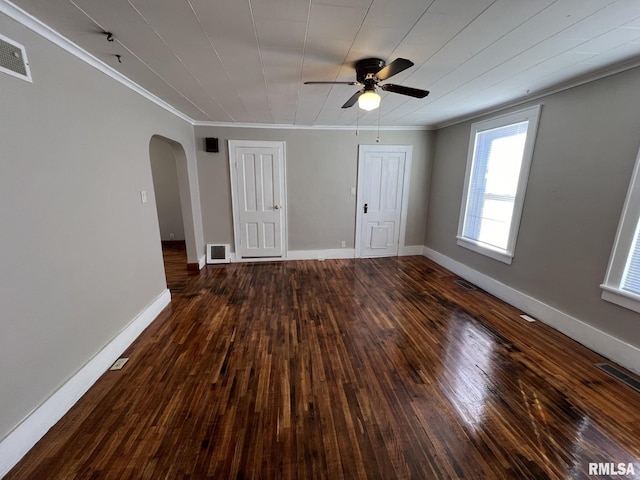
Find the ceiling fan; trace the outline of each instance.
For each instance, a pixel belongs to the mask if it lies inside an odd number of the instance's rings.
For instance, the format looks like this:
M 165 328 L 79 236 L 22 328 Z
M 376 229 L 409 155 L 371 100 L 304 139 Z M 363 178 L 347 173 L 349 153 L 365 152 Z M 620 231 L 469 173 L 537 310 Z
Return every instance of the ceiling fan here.
M 356 82 L 322 81 L 308 81 L 303 83 L 308 84 L 342 84 L 360 86 L 364 86 L 361 90 L 355 93 L 341 108 L 347 108 L 352 107 L 357 101 L 361 109 L 368 110 L 372 110 L 379 107 L 380 101 L 380 96 L 376 91 L 376 86 L 385 91 L 406 95 L 417 98 L 425 98 L 429 93 L 429 91 L 389 83 L 381 85 L 379 83 L 411 67 L 415 64 L 409 60 L 402 58 L 398 58 L 386 66 L 385 60 L 375 58 L 369 58 L 358 61 L 355 66 L 356 74 Z

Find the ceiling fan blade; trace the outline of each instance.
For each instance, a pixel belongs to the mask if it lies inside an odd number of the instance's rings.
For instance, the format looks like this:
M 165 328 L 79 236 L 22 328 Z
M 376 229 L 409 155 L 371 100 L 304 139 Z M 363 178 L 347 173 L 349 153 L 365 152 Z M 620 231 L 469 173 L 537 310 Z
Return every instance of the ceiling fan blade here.
M 415 64 L 411 61 L 403 58 L 398 58 L 392 62 L 384 67 L 376 73 L 376 77 L 380 80 L 385 80 L 409 68 Z
M 320 84 L 333 84 L 352 85 L 360 85 L 360 83 L 356 82 L 348 82 L 328 81 L 308 81 L 304 82 L 305 85 Z
M 362 90 L 357 92 L 351 97 L 347 101 L 342 107 L 343 108 L 349 108 L 353 106 L 358 100 L 358 99 L 364 92 L 364 90 Z
M 422 98 L 426 97 L 429 93 L 429 91 L 399 85 L 391 84 L 386 84 L 380 86 L 383 90 L 404 95 L 411 96 L 417 98 Z

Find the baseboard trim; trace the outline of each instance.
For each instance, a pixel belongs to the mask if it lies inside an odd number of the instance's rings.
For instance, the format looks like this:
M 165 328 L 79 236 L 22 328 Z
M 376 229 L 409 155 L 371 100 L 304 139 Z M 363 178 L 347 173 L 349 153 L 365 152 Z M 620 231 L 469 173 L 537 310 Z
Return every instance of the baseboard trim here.
M 187 271 L 191 273 L 198 273 L 205 267 L 206 263 L 206 255 L 199 258 L 198 262 L 188 263 L 187 264 Z
M 161 243 L 162 247 L 178 249 L 186 249 L 186 241 L 184 240 L 161 240 Z
M 285 257 L 252 258 L 242 259 L 237 258 L 234 252 L 230 253 L 230 259 L 231 263 L 246 262 L 287 261 L 288 260 L 314 260 L 337 259 L 351 259 L 355 258 L 355 249 L 351 248 L 340 248 L 338 249 L 304 250 L 295 250 L 289 251 Z M 399 256 L 406 256 L 423 255 L 423 246 L 405 246 L 400 248 Z
M 171 300 L 171 293 L 166 289 L 147 307 L 141 312 L 110 342 L 62 386 L 12 430 L 0 443 L 0 478 L 7 474 L 20 460 L 48 431 L 86 392 L 133 342 L 158 316 Z
M 406 246 L 402 247 L 401 245 L 400 249 L 399 256 L 422 256 L 424 247 L 421 245 L 414 245 L 412 246 Z
M 187 272 L 194 273 L 199 273 L 199 272 L 201 269 L 199 263 L 187 263 Z
M 520 309 L 535 318 L 547 324 L 599 354 L 623 366 L 636 373 L 640 373 L 640 349 L 559 310 L 496 280 L 432 249 L 424 247 L 423 255 L 459 276 L 506 302 Z
M 355 249 L 349 248 L 342 248 L 338 249 L 310 250 L 300 250 L 288 251 L 287 260 L 313 260 L 336 259 L 353 259 L 355 256 Z
M 264 262 L 290 261 L 295 260 L 314 260 L 337 259 L 353 259 L 355 256 L 355 250 L 348 248 L 342 248 L 340 249 L 310 250 L 298 250 L 288 251 L 286 256 L 280 257 L 248 258 L 237 258 L 234 251 L 229 254 L 230 263 Z

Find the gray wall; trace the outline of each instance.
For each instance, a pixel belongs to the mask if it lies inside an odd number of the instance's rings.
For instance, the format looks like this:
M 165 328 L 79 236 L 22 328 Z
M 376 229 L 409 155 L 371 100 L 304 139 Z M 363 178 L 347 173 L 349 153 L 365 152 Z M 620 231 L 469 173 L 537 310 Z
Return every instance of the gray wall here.
M 471 121 L 437 131 L 425 245 L 443 254 L 633 345 L 640 346 L 640 319 L 638 314 L 602 300 L 599 286 L 604 278 L 625 196 L 640 143 L 640 96 L 636 93 L 640 82 L 640 68 L 545 97 L 536 103 L 543 104 L 514 261 L 510 266 L 457 246 L 456 235 L 460 208 Z
M 376 131 L 361 131 L 357 137 L 354 131 L 207 127 L 195 128 L 205 243 L 234 243 L 227 140 L 265 140 L 286 142 L 286 168 L 288 204 L 288 250 L 339 249 L 343 239 L 348 248 L 354 248 L 356 210 L 356 197 L 351 195 L 351 188 L 357 185 L 358 144 L 376 144 Z M 422 245 L 424 240 L 429 177 L 433 144 L 433 132 L 416 130 L 412 131 L 381 131 L 379 144 L 413 145 L 413 152 L 406 236 L 406 245 Z M 220 153 L 206 153 L 203 145 L 205 137 L 219 137 Z
M 185 240 L 181 206 L 176 159 L 171 145 L 166 141 L 156 136 L 151 139 L 149 146 L 155 198 L 159 224 L 161 240 Z
M 0 273 L 0 306 L 0 439 L 6 435 L 104 347 L 166 288 L 149 156 L 149 141 L 155 133 L 182 143 L 193 180 L 193 197 L 198 198 L 192 126 L 123 86 L 0 13 L 0 32 L 26 46 L 34 84 L 0 73 Z M 192 226 L 198 249 L 204 254 L 198 204 Z M 142 205 L 139 191 L 146 190 L 150 201 Z

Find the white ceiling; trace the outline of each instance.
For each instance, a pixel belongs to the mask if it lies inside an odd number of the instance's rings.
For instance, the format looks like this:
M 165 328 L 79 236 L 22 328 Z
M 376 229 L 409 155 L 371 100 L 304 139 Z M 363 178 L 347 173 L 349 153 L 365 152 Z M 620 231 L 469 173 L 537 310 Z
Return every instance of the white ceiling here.
M 341 105 L 360 87 L 345 85 L 302 85 L 309 80 L 355 81 L 354 61 L 373 56 L 391 61 L 400 56 L 412 60 L 416 65 L 392 78 L 390 82 L 432 91 L 424 100 L 383 92 L 381 111 L 360 112 L 359 125 L 381 124 L 388 126 L 437 126 L 554 88 L 620 64 L 632 65 L 640 55 L 640 0 L 192 0 L 12 0 L 18 6 L 195 121 L 295 125 L 355 125 L 358 108 L 342 109 Z M 108 42 L 102 31 L 112 31 L 116 41 Z

